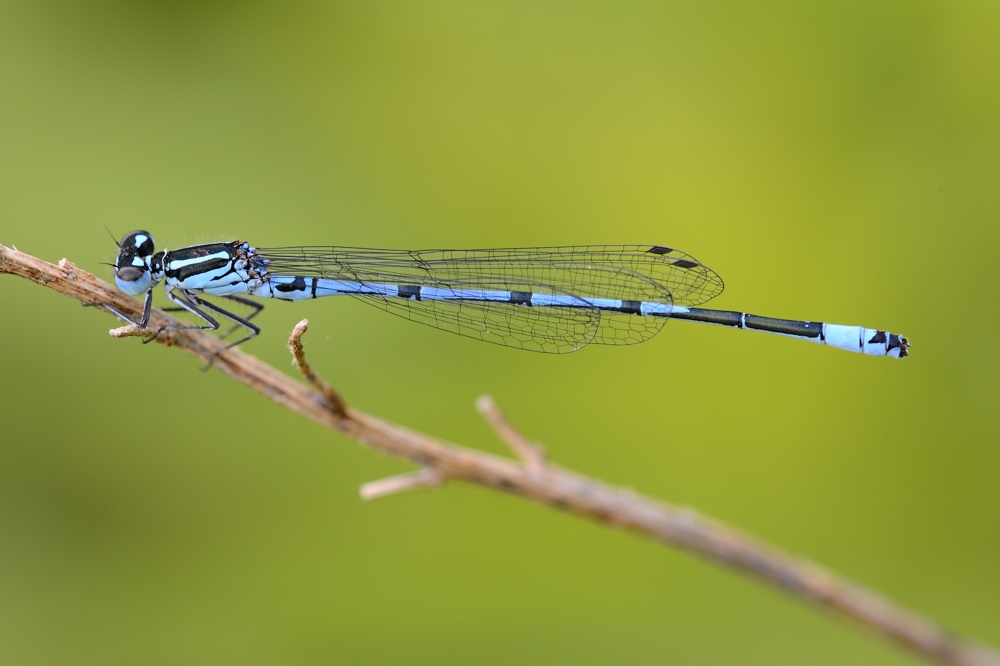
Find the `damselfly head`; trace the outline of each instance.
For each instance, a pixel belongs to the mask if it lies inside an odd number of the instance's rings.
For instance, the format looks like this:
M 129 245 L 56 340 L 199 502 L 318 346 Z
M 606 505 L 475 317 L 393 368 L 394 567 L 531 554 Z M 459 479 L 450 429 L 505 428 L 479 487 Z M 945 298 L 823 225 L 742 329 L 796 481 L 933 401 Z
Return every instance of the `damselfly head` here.
M 154 242 L 152 237 L 147 231 L 133 231 L 125 236 L 119 244 L 120 251 L 115 263 L 115 281 L 120 290 L 126 294 L 133 296 L 140 295 L 148 290 L 152 280 L 150 262 L 154 254 Z

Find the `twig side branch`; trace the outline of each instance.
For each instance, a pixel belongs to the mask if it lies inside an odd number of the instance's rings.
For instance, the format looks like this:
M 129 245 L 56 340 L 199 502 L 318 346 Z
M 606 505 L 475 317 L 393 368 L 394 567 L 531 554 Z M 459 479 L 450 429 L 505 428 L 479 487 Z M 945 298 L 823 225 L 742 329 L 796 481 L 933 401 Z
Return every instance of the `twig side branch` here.
M 494 430 L 498 436 L 524 463 L 527 470 L 533 473 L 543 473 L 547 465 L 545 450 L 537 444 L 530 441 L 514 428 L 501 411 L 492 396 L 481 396 L 476 402 L 477 409 Z
M 364 484 L 360 490 L 360 495 L 364 500 L 368 501 L 400 493 L 419 489 L 432 488 L 441 486 L 445 480 L 442 474 L 433 468 L 423 468 L 416 471 L 387 478 Z
M 491 418 L 492 424 L 521 456 L 525 464 L 443 442 L 402 428 L 346 406 L 320 387 L 325 385 L 305 363 L 315 391 L 235 348 L 219 356 L 214 366 L 257 392 L 315 422 L 388 454 L 409 460 L 424 469 L 412 475 L 380 481 L 366 487 L 376 496 L 434 484 L 439 479 L 461 480 L 515 494 L 606 524 L 621 527 L 727 566 L 786 591 L 799 599 L 823 605 L 834 615 L 851 620 L 938 663 L 953 666 L 1000 666 L 1000 655 L 986 647 L 953 636 L 934 623 L 818 565 L 784 553 L 738 531 L 689 511 L 611 486 L 544 462 L 543 458 L 529 464 L 532 446 L 511 428 L 509 432 Z M 85 303 L 110 303 L 124 313 L 138 314 L 137 302 L 120 294 L 115 288 L 63 260 L 58 266 L 0 245 L 0 272 L 21 276 Z M 158 343 L 176 346 L 206 362 L 225 344 L 202 331 L 173 331 L 155 338 Z M 169 325 L 178 321 L 156 309 L 152 326 Z M 292 353 L 304 360 L 301 344 Z M 486 405 L 487 417 L 500 412 Z M 539 464 L 545 473 L 537 473 Z

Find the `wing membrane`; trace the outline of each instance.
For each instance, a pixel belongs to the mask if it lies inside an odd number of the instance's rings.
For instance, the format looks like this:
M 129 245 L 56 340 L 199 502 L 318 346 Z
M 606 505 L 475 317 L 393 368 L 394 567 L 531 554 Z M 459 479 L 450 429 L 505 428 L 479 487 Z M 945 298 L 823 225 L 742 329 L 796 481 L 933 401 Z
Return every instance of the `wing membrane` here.
M 517 348 L 553 352 L 571 352 L 591 342 L 616 345 L 640 343 L 658 333 L 667 319 L 663 317 L 642 317 L 589 306 L 596 299 L 691 305 L 701 304 L 722 292 L 723 282 L 716 273 L 683 252 L 660 246 L 630 245 L 521 248 L 477 250 L 388 250 L 344 247 L 297 247 L 258 249 L 271 274 L 311 276 L 371 284 L 411 285 L 425 287 L 540 293 L 569 297 L 574 307 L 552 307 L 491 301 L 419 300 L 368 295 L 355 295 L 361 300 L 402 317 L 470 337 Z

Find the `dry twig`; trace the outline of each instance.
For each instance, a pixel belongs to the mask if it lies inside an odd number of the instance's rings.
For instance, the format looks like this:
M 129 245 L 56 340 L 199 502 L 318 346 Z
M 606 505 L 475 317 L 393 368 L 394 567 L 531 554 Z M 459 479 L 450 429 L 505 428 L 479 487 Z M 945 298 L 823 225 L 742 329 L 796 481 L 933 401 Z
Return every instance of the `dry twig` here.
M 489 398 L 481 399 L 477 406 L 504 441 L 515 451 L 524 464 L 439 441 L 347 407 L 339 395 L 307 366 L 300 340 L 307 322 L 301 322 L 289 342 L 295 364 L 316 392 L 237 349 L 227 351 L 215 361 L 214 367 L 282 405 L 326 427 L 345 434 L 363 444 L 420 465 L 419 471 L 367 484 L 362 488 L 362 497 L 370 499 L 406 490 L 440 485 L 446 479 L 460 480 L 509 492 L 610 525 L 621 527 L 697 554 L 710 561 L 723 564 L 786 591 L 799 599 L 824 605 L 833 615 L 847 618 L 934 661 L 951 666 L 1000 666 L 1000 655 L 987 647 L 955 637 L 934 623 L 818 565 L 781 552 L 749 536 L 686 509 L 678 508 L 548 464 L 541 450 L 514 430 Z M 0 272 L 21 276 L 85 303 L 110 303 L 124 313 L 138 314 L 138 302 L 63 259 L 57 266 L 0 245 Z M 206 362 L 225 344 L 205 332 L 180 330 L 163 333 L 155 341 L 179 347 Z M 177 323 L 171 316 L 154 309 L 151 328 Z M 122 327 L 111 332 L 118 337 L 147 334 L 132 327 Z

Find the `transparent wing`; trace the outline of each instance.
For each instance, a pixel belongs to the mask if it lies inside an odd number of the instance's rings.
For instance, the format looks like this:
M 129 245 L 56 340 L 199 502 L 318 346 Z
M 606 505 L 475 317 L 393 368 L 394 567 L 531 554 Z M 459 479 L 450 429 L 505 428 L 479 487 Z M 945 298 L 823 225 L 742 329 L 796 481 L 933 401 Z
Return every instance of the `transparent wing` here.
M 570 298 L 572 307 L 552 307 L 487 301 L 421 300 L 362 295 L 355 297 L 408 319 L 497 344 L 538 351 L 571 352 L 591 342 L 618 345 L 639 343 L 655 335 L 667 320 L 663 317 L 644 317 L 599 309 L 590 305 L 596 298 L 664 304 L 698 305 L 718 295 L 724 289 L 721 277 L 686 253 L 662 246 L 625 246 L 584 246 L 473 250 L 387 250 L 343 247 L 289 247 L 258 250 L 271 274 L 311 276 L 364 283 L 550 294 Z
M 443 280 L 456 279 L 473 283 L 485 275 L 510 278 L 551 285 L 584 297 L 608 295 L 629 300 L 642 300 L 637 294 L 627 295 L 632 282 L 629 276 L 641 276 L 671 292 L 675 304 L 689 306 L 700 305 L 721 294 L 724 287 L 723 281 L 715 272 L 684 252 L 664 246 L 636 245 L 583 246 L 466 250 L 394 250 L 340 247 L 295 247 L 259 249 L 260 254 L 272 261 L 271 271 L 313 276 L 319 268 L 322 277 L 342 277 L 392 273 L 396 275 L 429 276 Z

